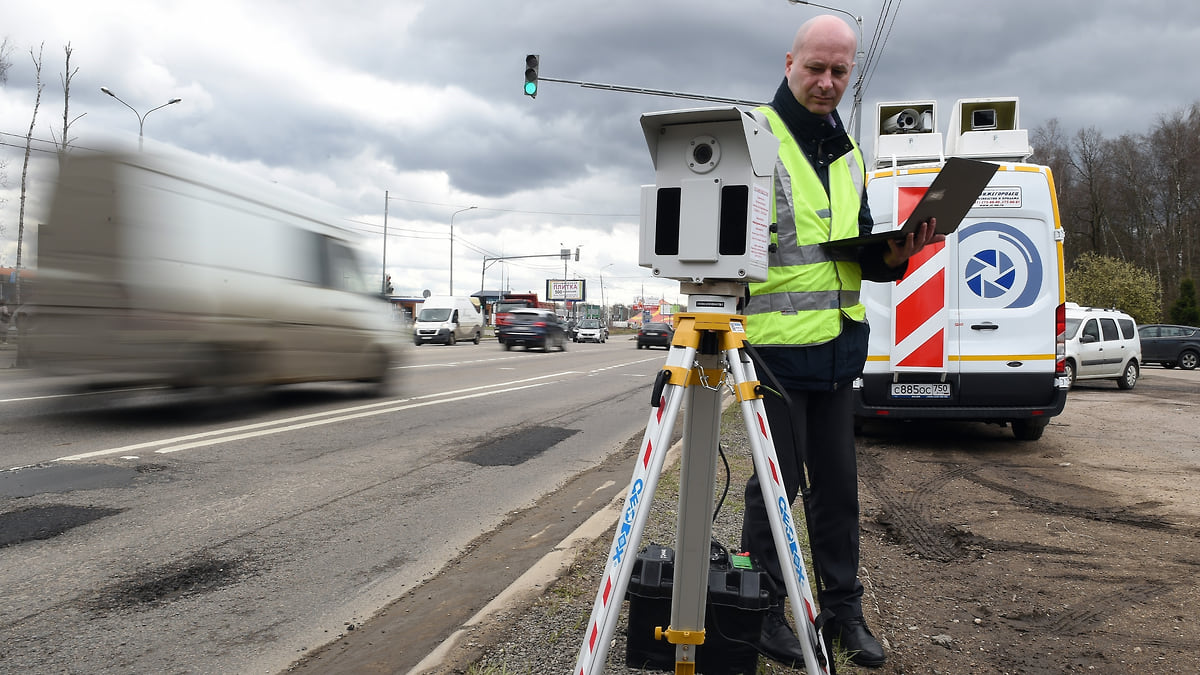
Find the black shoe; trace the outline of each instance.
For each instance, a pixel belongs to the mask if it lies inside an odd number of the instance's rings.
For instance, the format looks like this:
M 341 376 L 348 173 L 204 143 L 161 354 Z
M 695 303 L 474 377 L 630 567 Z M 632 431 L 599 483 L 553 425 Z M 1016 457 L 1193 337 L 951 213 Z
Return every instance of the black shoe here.
M 870 632 L 862 616 L 836 619 L 830 623 L 829 628 L 832 637 L 839 642 L 841 649 L 847 652 L 850 660 L 857 665 L 868 667 L 878 667 L 884 664 L 886 658 L 882 645 Z
M 804 668 L 804 657 L 801 644 L 792 628 L 787 621 L 783 612 L 767 611 L 763 621 L 759 639 L 755 647 L 760 654 L 791 668 Z

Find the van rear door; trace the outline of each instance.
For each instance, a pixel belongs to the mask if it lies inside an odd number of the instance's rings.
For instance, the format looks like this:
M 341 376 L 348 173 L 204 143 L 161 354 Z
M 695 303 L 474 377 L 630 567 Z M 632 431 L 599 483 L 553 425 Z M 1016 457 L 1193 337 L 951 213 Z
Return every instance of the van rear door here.
M 964 378 L 961 400 L 966 405 L 1042 404 L 1030 399 L 1034 392 L 1027 385 L 1054 377 L 1056 353 L 1056 309 L 1064 300 L 1061 273 L 1060 239 L 1049 169 L 1027 165 L 1003 165 L 955 235 L 954 257 L 957 276 L 950 285 L 951 306 L 958 308 L 951 329 L 961 373 L 973 373 L 973 378 Z M 1015 385 L 998 387 L 994 376 L 1011 378 Z M 1051 386 L 1038 386 L 1037 391 L 1053 395 Z

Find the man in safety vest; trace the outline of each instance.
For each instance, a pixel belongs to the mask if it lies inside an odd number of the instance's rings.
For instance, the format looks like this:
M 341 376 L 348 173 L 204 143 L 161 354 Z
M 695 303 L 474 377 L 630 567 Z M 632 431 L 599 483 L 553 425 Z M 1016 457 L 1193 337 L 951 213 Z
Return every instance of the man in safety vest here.
M 830 617 L 823 634 L 837 641 L 856 664 L 877 668 L 885 662 L 884 650 L 865 625 L 861 603 L 863 588 L 857 574 L 859 563 L 859 512 L 851 382 L 862 373 L 867 351 L 868 328 L 859 294 L 862 280 L 894 281 L 906 271 L 908 258 L 930 242 L 945 240 L 929 221 L 906 239 L 834 254 L 818 243 L 870 233 L 873 224 L 866 200 L 864 164 L 860 150 L 847 133 L 836 110 L 854 69 L 855 33 L 838 17 L 824 14 L 801 25 L 785 61 L 785 78 L 770 104 L 755 111 L 781 141 L 773 184 L 773 220 L 778 226 L 766 282 L 749 284 L 746 307 L 748 338 L 791 399 L 792 411 L 779 396 L 765 396 L 764 403 L 790 502 L 799 491 L 801 461 L 806 462 L 811 485 L 809 537 L 823 586 L 818 597 L 823 614 Z M 747 482 L 742 546 L 758 559 L 782 590 L 783 579 L 756 475 Z M 801 644 L 784 618 L 782 601 L 768 612 L 757 647 L 762 654 L 788 665 L 803 666 Z

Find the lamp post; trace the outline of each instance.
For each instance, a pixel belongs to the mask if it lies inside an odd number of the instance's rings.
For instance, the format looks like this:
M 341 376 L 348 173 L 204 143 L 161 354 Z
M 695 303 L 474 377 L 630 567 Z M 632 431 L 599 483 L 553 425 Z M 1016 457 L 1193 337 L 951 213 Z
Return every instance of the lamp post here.
M 452 213 L 450 221 L 450 256 L 449 283 L 450 295 L 454 296 L 453 281 L 453 276 L 454 264 L 453 260 L 454 240 L 454 219 L 457 214 L 478 208 L 475 206 L 470 206 Z
M 792 4 L 802 4 L 842 13 L 848 16 L 856 22 L 858 37 L 856 57 L 858 72 L 858 76 L 854 85 L 852 116 L 854 123 L 853 136 L 856 142 L 860 142 L 861 122 L 861 106 L 863 94 L 862 90 L 865 65 L 861 62 L 865 55 L 863 48 L 863 32 L 862 28 L 863 20 L 862 16 L 857 16 L 846 10 L 805 0 L 787 0 Z
M 100 87 L 101 91 L 120 102 L 136 114 L 139 121 L 139 151 L 142 151 L 144 124 L 145 118 L 152 112 L 161 108 L 180 102 L 181 98 L 174 98 L 163 104 L 149 110 L 144 114 L 140 114 L 134 108 L 117 96 L 108 87 Z
M 601 319 L 604 320 L 604 324 L 607 329 L 609 323 L 607 319 L 608 315 L 608 308 L 606 300 L 605 291 L 604 278 L 603 274 L 605 270 L 613 265 L 613 262 L 602 267 L 599 274 L 601 285 L 602 298 Z

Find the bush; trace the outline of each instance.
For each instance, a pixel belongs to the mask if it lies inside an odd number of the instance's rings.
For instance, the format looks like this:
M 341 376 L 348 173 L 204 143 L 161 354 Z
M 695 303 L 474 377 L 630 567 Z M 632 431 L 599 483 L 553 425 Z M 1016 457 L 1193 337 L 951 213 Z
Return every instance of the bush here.
M 1081 305 L 1117 309 L 1129 314 L 1139 323 L 1157 323 L 1162 315 L 1162 292 L 1155 277 L 1147 271 L 1124 261 L 1090 252 L 1078 257 L 1074 268 L 1066 273 L 1067 298 Z

